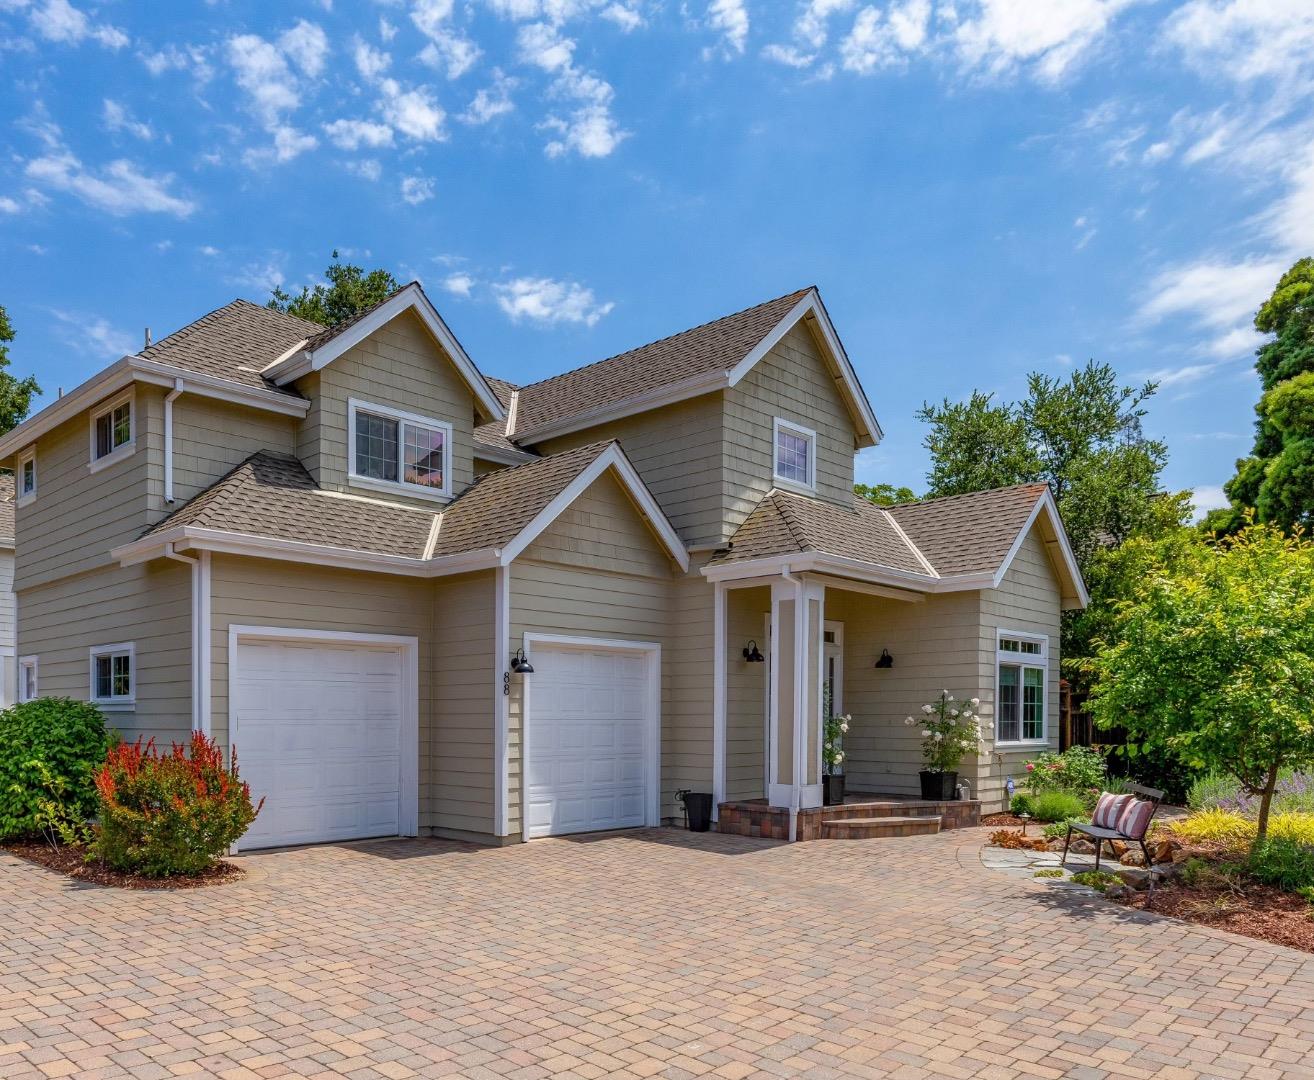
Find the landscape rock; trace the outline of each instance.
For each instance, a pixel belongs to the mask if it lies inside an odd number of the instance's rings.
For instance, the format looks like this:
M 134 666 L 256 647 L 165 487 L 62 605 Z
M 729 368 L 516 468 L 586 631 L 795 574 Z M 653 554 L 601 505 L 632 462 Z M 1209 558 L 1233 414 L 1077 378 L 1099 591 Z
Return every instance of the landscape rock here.
M 1148 888 L 1150 873 L 1146 869 L 1127 867 L 1117 871 L 1117 875 L 1130 888 L 1138 891 Z
M 1145 858 L 1143 853 L 1139 850 L 1133 849 L 1129 849 L 1122 854 L 1119 861 L 1122 865 L 1136 867 L 1143 867 L 1145 864 Z
M 1125 885 L 1110 885 L 1104 892 L 1105 898 L 1115 900 L 1128 898 L 1132 893 L 1132 889 Z
M 1112 849 L 1115 858 L 1121 859 L 1129 850 L 1128 846 L 1124 841 L 1118 840 L 1110 840 L 1107 845 Z

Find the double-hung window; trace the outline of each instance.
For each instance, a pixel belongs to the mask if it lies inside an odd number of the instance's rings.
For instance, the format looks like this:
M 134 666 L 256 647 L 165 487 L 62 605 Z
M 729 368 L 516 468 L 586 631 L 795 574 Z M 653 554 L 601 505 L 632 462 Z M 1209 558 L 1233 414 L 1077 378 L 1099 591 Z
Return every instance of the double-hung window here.
M 773 421 L 773 480 L 788 487 L 814 490 L 816 479 L 816 432 L 778 417 Z
M 111 400 L 92 411 L 90 437 L 90 468 L 94 471 L 132 453 L 135 449 L 135 422 L 133 397 L 131 391 Z
M 90 697 L 92 702 L 104 708 L 129 708 L 135 703 L 134 647 L 132 643 L 118 643 L 92 647 L 90 651 Z
M 995 740 L 997 744 L 1020 743 L 1044 743 L 1047 737 L 1047 716 L 1048 640 L 1047 636 L 1002 630 L 997 633 L 997 687 Z
M 355 486 L 400 491 L 422 498 L 448 498 L 451 493 L 452 426 L 445 422 L 353 399 L 349 403 L 350 482 Z
M 34 446 L 20 454 L 18 464 L 18 473 L 16 479 L 16 501 L 18 505 L 23 505 L 35 498 L 37 491 L 37 467 Z

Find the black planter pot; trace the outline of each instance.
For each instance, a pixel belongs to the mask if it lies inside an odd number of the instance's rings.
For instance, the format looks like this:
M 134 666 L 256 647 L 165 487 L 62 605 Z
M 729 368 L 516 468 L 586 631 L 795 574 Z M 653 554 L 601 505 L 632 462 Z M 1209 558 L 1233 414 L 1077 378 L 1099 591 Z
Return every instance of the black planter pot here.
M 843 805 L 845 797 L 845 777 L 841 774 L 823 775 L 823 806 Z
M 687 817 L 689 831 L 698 832 L 708 832 L 711 824 L 712 800 L 712 793 L 686 792 L 683 795 L 683 803 Z
M 919 773 L 921 790 L 921 796 L 924 800 L 939 801 L 948 801 L 955 800 L 957 796 L 957 772 L 942 772 L 922 771 Z

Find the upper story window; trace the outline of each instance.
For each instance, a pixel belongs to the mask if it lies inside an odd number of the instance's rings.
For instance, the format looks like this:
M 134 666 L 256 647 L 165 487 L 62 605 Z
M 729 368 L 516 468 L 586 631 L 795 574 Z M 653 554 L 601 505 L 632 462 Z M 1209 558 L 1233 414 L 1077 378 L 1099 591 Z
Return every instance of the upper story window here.
M 816 432 L 777 417 L 773 425 L 774 457 L 773 479 L 787 487 L 801 488 L 811 491 L 816 489 Z
M 19 457 L 18 470 L 16 481 L 16 505 L 21 505 L 32 500 L 35 496 L 37 491 L 37 468 L 34 446 L 22 452 Z
M 132 642 L 91 647 L 90 653 L 90 679 L 91 701 L 103 707 L 124 708 L 131 706 L 135 702 L 134 681 L 134 647 Z
M 451 493 L 452 426 L 448 423 L 353 399 L 349 403 L 349 478 L 352 485 L 389 490 L 402 490 L 420 498 L 448 498 Z
M 101 405 L 91 412 L 90 451 L 90 468 L 94 471 L 131 454 L 135 449 L 135 412 L 133 396 L 130 391 Z
M 997 638 L 996 743 L 1044 743 L 1047 736 L 1048 637 L 1000 629 Z

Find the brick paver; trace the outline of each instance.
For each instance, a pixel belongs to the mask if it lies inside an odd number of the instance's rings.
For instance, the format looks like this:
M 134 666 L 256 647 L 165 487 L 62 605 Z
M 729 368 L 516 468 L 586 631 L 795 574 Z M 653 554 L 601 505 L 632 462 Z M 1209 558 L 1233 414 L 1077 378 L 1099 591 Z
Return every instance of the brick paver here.
M 0 1077 L 32 1077 L 510 1077 L 922 1078 L 1102 1077 L 1314 1077 L 1314 956 L 1120 909 L 987 870 L 980 864 L 981 829 L 910 838 L 782 844 L 736 837 L 655 830 L 493 849 L 422 840 L 311 848 L 244 857 L 252 878 L 237 886 L 147 894 L 83 887 L 7 856 L 0 856 Z

